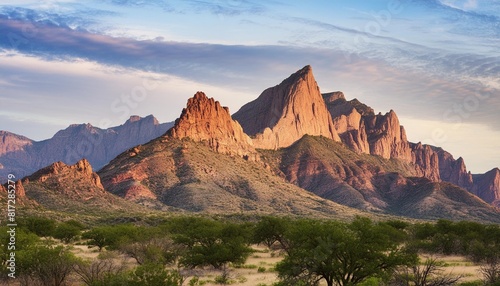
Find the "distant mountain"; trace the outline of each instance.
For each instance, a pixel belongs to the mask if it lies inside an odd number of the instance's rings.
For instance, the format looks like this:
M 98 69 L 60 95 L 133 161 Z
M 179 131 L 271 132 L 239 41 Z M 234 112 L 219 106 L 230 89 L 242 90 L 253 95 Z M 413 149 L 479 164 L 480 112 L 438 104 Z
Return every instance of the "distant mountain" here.
M 36 142 L 25 137 L 4 131 L 0 131 L 0 178 L 6 178 L 7 174 L 14 174 L 19 178 L 32 173 L 39 169 L 56 162 L 61 161 L 67 164 L 74 164 L 83 158 L 87 159 L 94 168 L 99 169 L 120 153 L 134 146 L 145 143 L 165 133 L 174 123 L 167 123 L 161 124 L 151 115 L 144 118 L 133 116 L 122 125 L 105 129 L 101 129 L 88 124 L 76 124 L 58 132 L 51 138 L 43 141 Z

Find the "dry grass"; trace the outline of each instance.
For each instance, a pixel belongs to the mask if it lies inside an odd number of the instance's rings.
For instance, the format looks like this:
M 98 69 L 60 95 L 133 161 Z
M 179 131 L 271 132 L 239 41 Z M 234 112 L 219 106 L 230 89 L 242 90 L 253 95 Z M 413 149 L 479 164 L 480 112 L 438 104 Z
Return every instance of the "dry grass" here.
M 275 265 L 284 258 L 277 252 L 271 252 L 265 247 L 258 245 L 251 246 L 255 251 L 247 260 L 245 264 L 238 266 L 231 266 L 229 269 L 231 285 L 246 286 L 267 285 L 269 286 L 278 281 L 277 274 L 274 270 Z M 473 281 L 481 280 L 481 276 L 479 270 L 479 266 L 469 261 L 464 256 L 433 256 L 439 261 L 444 263 L 442 274 L 456 276 L 461 276 L 459 283 Z M 196 272 L 203 284 L 207 286 L 214 286 L 218 285 L 214 281 L 217 276 L 221 275 L 221 271 L 208 268 Z M 83 245 L 74 245 L 73 250 L 76 256 L 86 259 L 95 259 L 100 254 L 93 248 L 89 248 Z M 135 261 L 122 255 L 116 255 L 117 262 L 124 263 L 130 268 L 136 266 Z M 421 256 L 423 262 L 429 256 Z M 190 276 L 185 280 L 188 281 L 194 277 Z

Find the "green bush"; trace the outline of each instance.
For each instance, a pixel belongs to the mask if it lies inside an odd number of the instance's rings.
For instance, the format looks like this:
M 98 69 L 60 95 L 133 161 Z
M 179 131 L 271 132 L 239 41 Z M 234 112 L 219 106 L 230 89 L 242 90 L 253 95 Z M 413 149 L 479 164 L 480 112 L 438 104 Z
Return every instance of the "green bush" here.
M 56 227 L 56 221 L 47 218 L 39 217 L 25 217 L 27 218 L 20 219 L 19 222 L 19 226 L 41 237 L 47 237 L 52 236 L 54 231 Z
M 57 226 L 53 232 L 53 237 L 57 239 L 59 239 L 65 243 L 68 243 L 80 235 L 80 228 L 70 223 L 62 223 Z

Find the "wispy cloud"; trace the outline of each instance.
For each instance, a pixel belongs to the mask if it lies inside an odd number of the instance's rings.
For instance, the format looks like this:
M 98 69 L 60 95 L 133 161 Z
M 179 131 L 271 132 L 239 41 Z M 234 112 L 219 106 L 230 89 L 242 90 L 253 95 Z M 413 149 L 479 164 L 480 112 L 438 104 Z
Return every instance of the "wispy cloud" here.
M 322 91 L 344 90 L 348 98 L 357 97 L 382 112 L 394 108 L 404 118 L 416 119 L 420 118 L 452 125 L 458 120 L 500 130 L 500 57 L 497 50 L 500 44 L 499 15 L 492 7 L 500 8 L 500 4 L 482 1 L 407 0 L 401 13 L 391 14 L 390 19 L 376 27 L 377 20 L 374 15 L 388 8 L 375 1 L 365 10 L 359 7 L 342 10 L 342 5 L 348 6 L 352 1 L 328 2 L 340 10 L 312 9 L 302 14 L 308 4 L 289 2 L 220 0 L 216 1 L 192 0 L 182 2 L 129 0 L 109 0 L 103 1 L 55 3 L 52 7 L 21 6 L 0 6 L 0 74 L 1 104 L 20 89 L 19 100 L 37 102 L 35 85 L 44 97 L 54 95 L 54 111 L 71 101 L 71 95 L 58 96 L 50 85 L 61 84 L 59 93 L 66 87 L 77 91 L 74 96 L 83 96 L 91 74 L 76 74 L 75 65 L 92 74 L 89 63 L 94 63 L 98 69 L 106 68 L 107 77 L 92 79 L 106 87 L 89 92 L 117 95 L 119 88 L 105 85 L 119 85 L 126 90 L 132 88 L 114 76 L 121 74 L 131 83 L 136 72 L 149 71 L 183 80 L 179 81 L 165 80 L 173 85 L 161 91 L 177 98 L 188 97 L 198 89 L 207 88 L 224 95 L 221 101 L 230 103 L 232 111 L 255 97 L 264 89 L 278 83 L 289 74 L 307 64 L 312 64 Z M 255 41 L 255 37 L 246 36 L 245 32 L 265 36 L 265 40 Z M 128 17 L 134 16 L 136 12 L 144 14 L 129 25 Z M 232 40 L 224 35 L 230 31 L 239 38 Z M 23 71 L 9 64 L 23 62 Z M 174 108 L 180 108 L 186 101 L 182 98 Z M 341 14 L 345 11 L 354 13 L 350 18 Z M 71 67 L 72 73 L 65 76 L 63 71 Z M 219 30 L 213 30 L 208 23 L 214 23 Z M 60 84 L 55 77 L 66 79 Z M 178 115 L 174 110 L 169 120 Z M 47 74 L 42 70 L 50 70 L 54 75 Z M 199 31 L 209 33 L 205 38 Z M 234 31 L 230 25 L 239 25 Z M 209 95 L 220 98 L 218 93 Z M 161 104 L 155 101 L 153 108 Z

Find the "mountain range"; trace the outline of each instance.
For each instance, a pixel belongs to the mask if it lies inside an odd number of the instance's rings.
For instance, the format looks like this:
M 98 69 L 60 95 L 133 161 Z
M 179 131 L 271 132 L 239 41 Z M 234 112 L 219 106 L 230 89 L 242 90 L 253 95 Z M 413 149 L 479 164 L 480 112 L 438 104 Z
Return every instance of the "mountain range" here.
M 59 161 L 71 165 L 85 157 L 95 169 L 99 169 L 120 153 L 134 146 L 145 143 L 163 134 L 172 127 L 174 123 L 166 123 L 160 124 L 154 116 L 150 115 L 146 117 L 132 116 L 122 125 L 105 129 L 95 127 L 90 124 L 74 124 L 65 129 L 58 132 L 51 138 L 43 141 L 35 141 L 23 136 L 5 131 L 0 131 L 0 178 L 6 178 L 9 173 L 14 174 L 18 177 L 23 177 L 51 164 Z
M 321 93 L 310 66 L 306 66 L 275 86 L 264 90 L 261 95 L 232 115 L 227 107 L 197 91 L 174 124 L 160 124 L 152 115 L 145 118 L 132 117 L 123 125 L 103 130 L 87 124 L 71 126 L 45 141 L 35 142 L 25 137 L 2 131 L 0 146 L 0 176 L 15 172 L 20 177 L 44 168 L 20 181 L 27 199 L 48 208 L 62 209 L 60 205 L 51 205 L 43 201 L 41 194 L 68 196 L 76 203 L 90 200 L 79 193 L 91 193 L 94 200 L 110 202 L 114 200 L 123 206 L 132 203 L 159 209 L 195 212 L 289 214 L 316 216 L 350 216 L 366 212 L 372 214 L 385 214 L 427 219 L 444 218 L 500 222 L 500 170 L 496 168 L 484 174 L 474 175 L 468 172 L 462 158 L 455 159 L 451 154 L 438 147 L 408 141 L 405 130 L 394 111 L 376 114 L 373 109 L 356 99 L 347 100 L 342 92 Z M 85 186 L 94 186 L 97 191 L 88 191 Z M 96 173 L 88 172 L 92 167 L 100 170 Z M 74 173 L 62 177 L 60 173 Z

